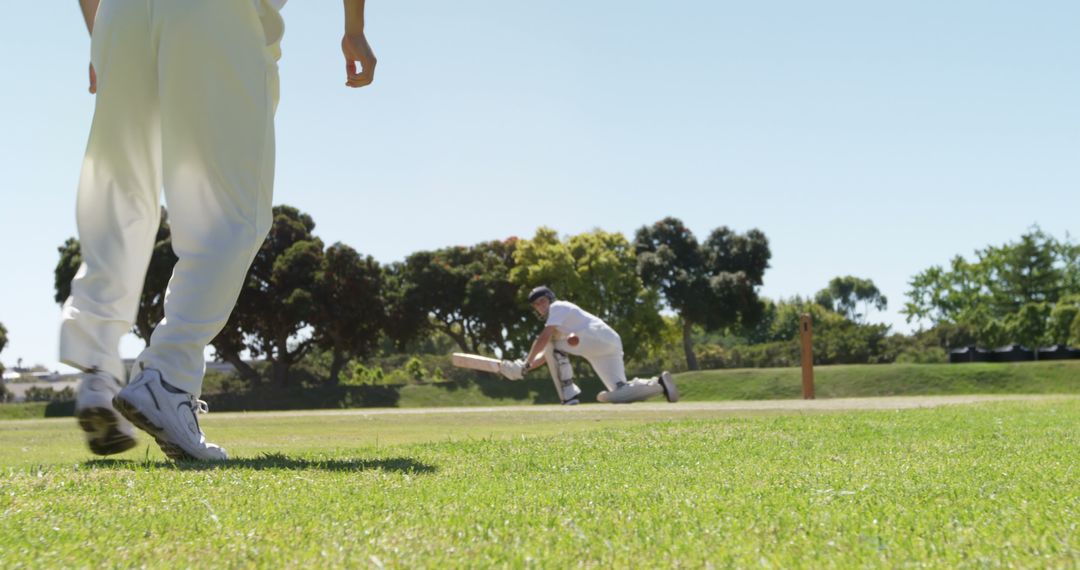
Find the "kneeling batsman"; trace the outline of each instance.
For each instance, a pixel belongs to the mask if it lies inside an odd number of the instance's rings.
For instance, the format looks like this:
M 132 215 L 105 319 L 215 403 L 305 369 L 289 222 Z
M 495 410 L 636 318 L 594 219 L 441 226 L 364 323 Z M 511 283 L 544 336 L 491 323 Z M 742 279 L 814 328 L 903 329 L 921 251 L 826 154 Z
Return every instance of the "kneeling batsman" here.
M 625 403 L 642 401 L 662 393 L 669 402 L 677 402 L 679 395 L 671 375 L 665 371 L 658 378 L 626 380 L 621 339 L 615 331 L 600 319 L 568 301 L 559 301 L 551 289 L 541 286 L 531 291 L 528 300 L 540 317 L 545 320 L 545 327 L 533 344 L 528 356 L 522 361 L 500 361 L 498 371 L 509 380 L 520 380 L 532 369 L 546 362 L 561 402 L 566 405 L 578 404 L 581 391 L 574 381 L 569 355 L 581 356 L 588 361 L 607 389 L 598 395 L 598 402 Z

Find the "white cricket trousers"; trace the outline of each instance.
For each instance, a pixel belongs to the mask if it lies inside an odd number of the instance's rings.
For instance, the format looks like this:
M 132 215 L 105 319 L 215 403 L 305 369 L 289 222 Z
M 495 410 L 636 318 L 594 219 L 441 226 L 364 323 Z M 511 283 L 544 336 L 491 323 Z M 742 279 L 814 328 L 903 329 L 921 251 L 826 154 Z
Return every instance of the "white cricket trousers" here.
M 77 221 L 83 259 L 62 312 L 60 360 L 82 369 L 98 368 L 122 379 L 126 375 L 119 353 L 119 339 L 132 328 L 159 221 L 162 188 L 168 209 L 173 249 L 179 258 L 165 294 L 164 316 L 135 365 L 160 370 L 168 383 L 198 396 L 205 370 L 204 350 L 228 320 L 251 262 L 271 224 L 274 141 L 273 118 L 278 98 L 277 45 L 269 45 L 253 0 L 102 0 L 95 20 L 91 56 L 98 78 L 95 112 L 78 188 Z
M 580 356 L 586 359 L 609 391 L 614 391 L 619 384 L 626 382 L 621 339 L 611 327 L 595 325 L 573 334 L 579 338 L 578 346 L 572 346 L 567 342 L 567 338 L 558 338 L 551 343 L 555 350 L 568 354 Z M 558 366 L 551 366 L 553 361 L 549 360 L 549 368 L 553 375 L 557 375 Z

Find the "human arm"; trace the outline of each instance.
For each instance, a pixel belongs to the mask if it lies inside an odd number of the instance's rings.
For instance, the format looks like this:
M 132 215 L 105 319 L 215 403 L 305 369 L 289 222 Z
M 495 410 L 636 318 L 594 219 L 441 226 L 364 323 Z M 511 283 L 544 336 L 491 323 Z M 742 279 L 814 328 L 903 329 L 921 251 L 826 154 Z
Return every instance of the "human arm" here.
M 92 36 L 93 30 L 93 24 L 98 8 L 100 0 L 79 0 L 81 11 L 88 31 Z
M 347 80 L 346 85 L 355 88 L 363 87 L 372 83 L 377 60 L 366 38 L 364 30 L 364 16 L 365 0 L 344 0 L 345 32 L 342 41 L 342 49 L 346 62 Z M 357 69 L 357 62 L 360 62 L 360 70 Z
M 92 35 L 93 31 L 93 26 L 100 0 L 79 0 L 81 11 L 89 33 Z M 95 70 L 92 63 L 89 66 L 89 92 L 93 94 L 96 93 L 97 85 L 97 79 Z
M 534 366 L 534 364 L 543 353 L 547 345 L 550 341 L 556 330 L 556 326 L 546 326 L 534 342 L 528 356 L 523 360 L 526 364 L 525 370 L 526 372 Z

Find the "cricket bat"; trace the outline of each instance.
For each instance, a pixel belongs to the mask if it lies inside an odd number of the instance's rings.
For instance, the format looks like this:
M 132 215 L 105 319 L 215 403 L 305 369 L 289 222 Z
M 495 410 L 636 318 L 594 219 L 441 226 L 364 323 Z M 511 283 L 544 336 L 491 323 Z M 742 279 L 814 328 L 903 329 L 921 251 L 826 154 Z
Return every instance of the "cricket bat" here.
M 483 356 L 465 353 L 452 353 L 452 364 L 457 367 L 499 374 L 500 372 L 500 360 Z

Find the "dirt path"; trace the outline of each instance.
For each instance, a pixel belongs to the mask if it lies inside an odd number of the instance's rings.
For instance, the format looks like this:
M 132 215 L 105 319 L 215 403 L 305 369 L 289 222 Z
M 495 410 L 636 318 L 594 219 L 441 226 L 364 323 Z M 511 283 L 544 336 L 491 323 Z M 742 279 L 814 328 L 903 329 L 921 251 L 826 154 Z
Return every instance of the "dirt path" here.
M 652 402 L 623 405 L 588 404 L 576 406 L 541 405 L 505 406 L 406 408 L 283 411 L 214 413 L 215 417 L 235 417 L 256 414 L 261 418 L 312 416 L 373 416 L 396 415 L 523 413 L 594 413 L 598 411 L 625 414 L 645 412 L 690 413 L 712 412 L 721 413 L 791 411 L 887 410 L 920 408 L 1005 401 L 1045 401 L 1080 398 L 1076 395 L 956 395 L 952 396 L 910 396 L 805 400 L 773 400 L 669 403 L 661 402 Z

